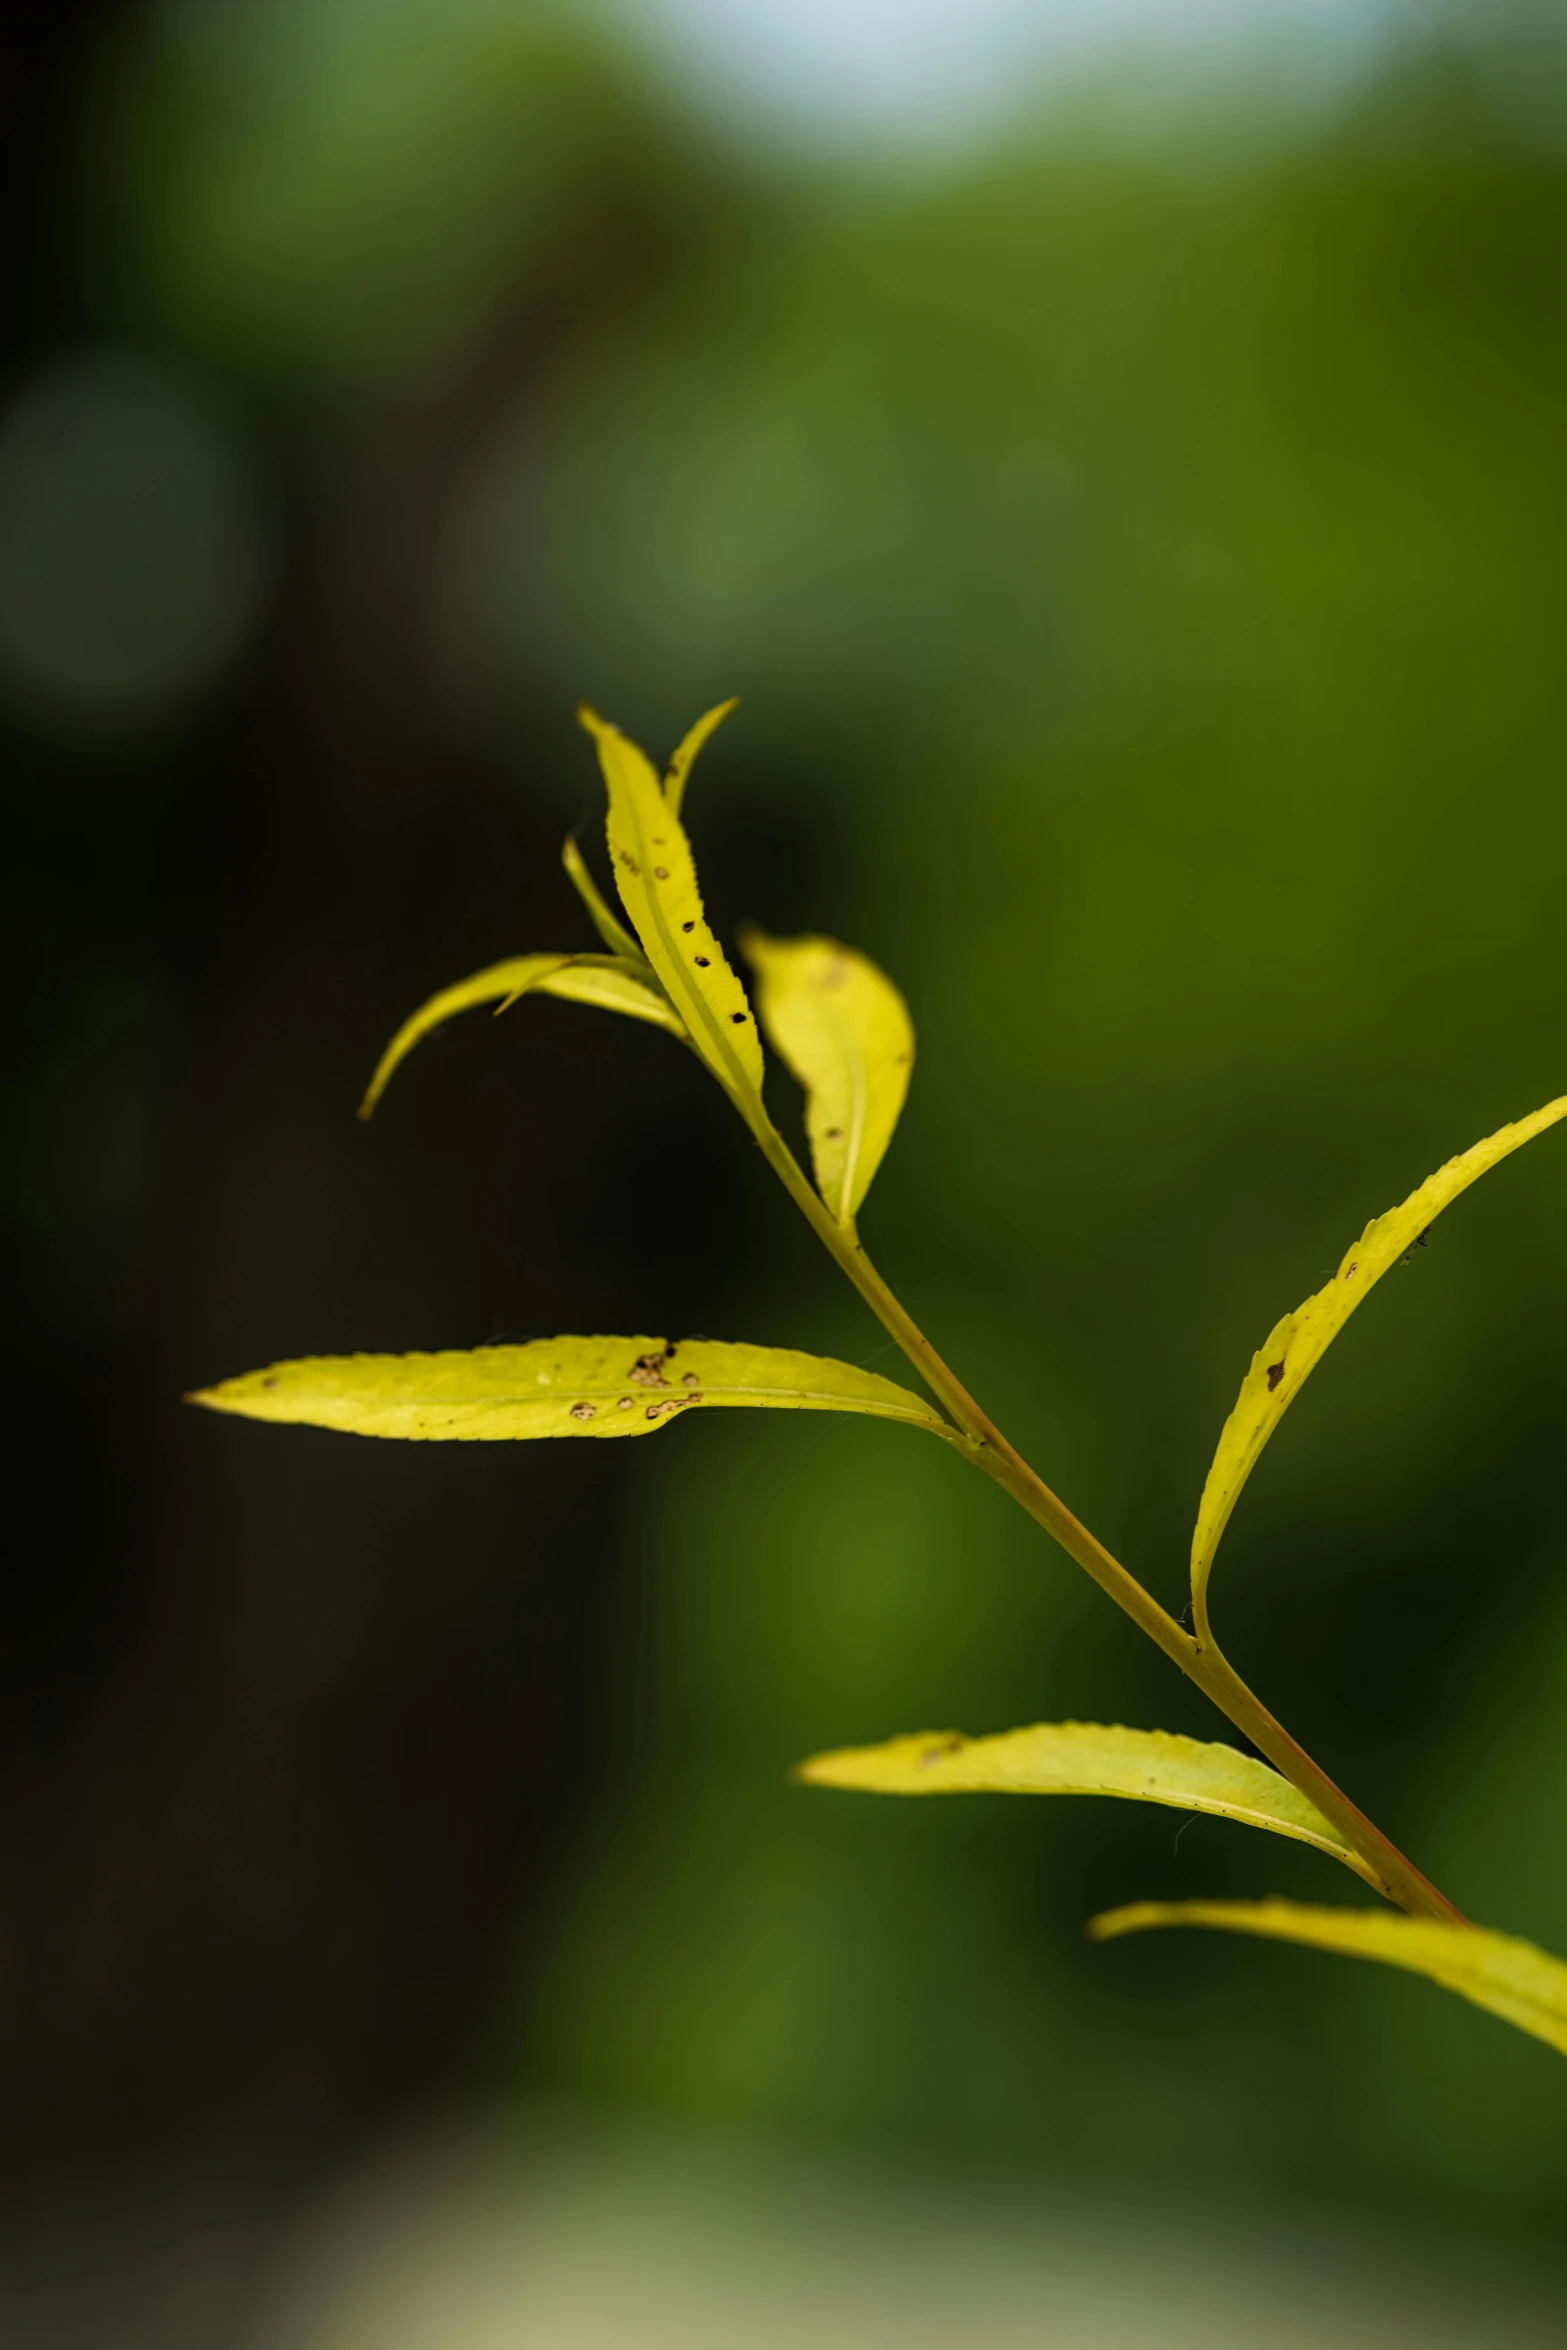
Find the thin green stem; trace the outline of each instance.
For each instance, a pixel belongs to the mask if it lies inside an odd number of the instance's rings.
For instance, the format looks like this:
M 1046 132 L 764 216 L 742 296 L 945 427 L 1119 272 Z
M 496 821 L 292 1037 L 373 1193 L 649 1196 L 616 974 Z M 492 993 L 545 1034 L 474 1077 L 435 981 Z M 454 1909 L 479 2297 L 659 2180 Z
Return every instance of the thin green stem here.
M 758 1106 L 758 1115 L 746 1114 L 764 1154 L 818 1236 L 966 1438 L 970 1457 L 1034 1518 L 1269 1761 L 1325 1816 L 1369 1866 L 1389 1898 L 1410 1913 L 1463 1923 L 1459 1912 L 1344 1793 L 1266 1708 L 1226 1660 L 1210 1633 L 1204 1609 L 1195 1635 L 1186 1631 L 1069 1510 L 983 1412 L 872 1265 L 852 1226 L 840 1225 L 830 1214 L 784 1141 Z

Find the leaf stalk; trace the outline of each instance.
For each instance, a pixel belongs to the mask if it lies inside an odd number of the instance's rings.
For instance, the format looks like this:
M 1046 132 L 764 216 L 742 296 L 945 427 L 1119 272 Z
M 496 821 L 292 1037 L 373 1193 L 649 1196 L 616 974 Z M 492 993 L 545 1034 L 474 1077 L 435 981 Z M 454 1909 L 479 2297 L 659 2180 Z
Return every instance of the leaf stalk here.
M 871 1264 L 852 1222 L 841 1223 L 832 1216 L 759 1102 L 742 1107 L 762 1152 L 826 1248 L 965 1437 L 969 1457 L 1009 1494 L 1156 1644 L 1275 1768 L 1317 1807 L 1374 1872 L 1387 1897 L 1410 1914 L 1466 1924 L 1461 1913 L 1353 1802 L 1276 1719 L 1225 1658 L 1212 1636 L 1204 1604 L 1195 1634 L 1189 1633 L 1074 1515 L 987 1416 Z

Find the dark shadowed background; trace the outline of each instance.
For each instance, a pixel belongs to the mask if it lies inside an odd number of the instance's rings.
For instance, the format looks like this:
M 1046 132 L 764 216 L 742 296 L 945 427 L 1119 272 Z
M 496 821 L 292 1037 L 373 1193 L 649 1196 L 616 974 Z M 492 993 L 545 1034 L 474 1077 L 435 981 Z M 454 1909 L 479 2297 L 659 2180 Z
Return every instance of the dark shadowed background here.
M 7 806 L 9 1471 L 0 1674 L 0 2178 L 30 2239 L 171 2169 L 237 2164 L 270 2210 L 385 2130 L 432 2111 L 608 2113 L 844 2161 L 1109 2198 L 1194 2191 L 1553 2262 L 1567 2213 L 1567 2074 L 1550 2052 L 1422 1984 L 1292 1952 L 1188 1937 L 1088 1948 L 1084 1916 L 1143 1894 L 1341 1891 L 1320 1859 L 1213 1823 L 1094 1803 L 880 1804 L 791 1786 L 801 1754 L 937 1723 L 981 1731 L 1068 1716 L 1215 1733 L 1205 1705 L 999 1495 L 894 1427 L 726 1414 L 648 1447 L 396 1448 L 196 1416 L 181 1392 L 279 1356 L 620 1328 L 795 1343 L 897 1368 L 697 1069 L 657 1034 L 539 999 L 426 1044 L 367 1129 L 352 1110 L 391 1028 L 434 987 L 511 951 L 589 943 L 557 854 L 567 828 L 595 843 L 602 795 L 571 710 L 584 693 L 661 754 L 709 702 L 742 693 L 687 801 L 714 919 L 836 932 L 898 976 L 921 1038 L 910 1108 L 863 1222 L 878 1261 L 1003 1427 L 1172 1607 L 1207 1458 L 1252 1349 L 1365 1223 L 1449 1155 L 1566 1086 L 1567 48 L 1558 12 L 1335 9 L 1259 45 L 1218 12 L 1203 41 L 991 56 L 975 21 L 899 116 L 897 73 L 794 91 L 816 13 L 733 55 L 692 5 L 639 15 L 475 0 L 28 0 L 0 74 L 8 299 L 0 399 L 0 739 Z M 1355 1323 L 1270 1450 L 1224 1545 L 1214 1610 L 1239 1666 L 1348 1787 L 1475 1916 L 1567 1951 L 1566 1142 L 1547 1138 L 1487 1179 Z

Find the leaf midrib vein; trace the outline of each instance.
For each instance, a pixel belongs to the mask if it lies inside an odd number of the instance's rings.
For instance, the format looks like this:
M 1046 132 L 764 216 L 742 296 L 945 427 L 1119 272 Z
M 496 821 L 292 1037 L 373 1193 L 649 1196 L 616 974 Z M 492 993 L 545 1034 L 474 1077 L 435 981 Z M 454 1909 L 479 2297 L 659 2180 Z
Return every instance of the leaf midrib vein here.
M 760 1106 L 758 1093 L 732 1047 L 697 980 L 687 970 L 653 878 L 652 845 L 644 829 L 640 805 L 634 786 L 627 782 L 625 800 L 635 832 L 641 867 L 640 879 L 661 944 L 678 978 L 679 986 L 697 1012 L 701 1024 L 730 1074 L 730 1091 Z M 680 825 L 683 846 L 692 870 L 692 887 L 705 916 L 705 907 L 696 875 L 695 862 Z M 679 817 L 665 809 L 671 821 L 679 827 Z

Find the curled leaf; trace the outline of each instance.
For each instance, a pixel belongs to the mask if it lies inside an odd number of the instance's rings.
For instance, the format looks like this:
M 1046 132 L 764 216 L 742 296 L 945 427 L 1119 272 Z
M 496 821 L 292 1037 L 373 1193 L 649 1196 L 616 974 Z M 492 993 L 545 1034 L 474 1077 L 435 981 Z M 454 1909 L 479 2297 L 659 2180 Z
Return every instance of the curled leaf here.
M 818 1192 L 839 1223 L 851 1225 L 894 1132 L 907 1093 L 914 1055 L 914 1030 L 902 994 L 868 957 L 823 936 L 777 939 L 753 929 L 742 936 L 741 946 L 757 976 L 759 1012 L 768 1038 L 806 1093 L 806 1120 Z
M 1567 1964 L 1528 1942 L 1484 1929 L 1384 1911 L 1311 1906 L 1275 1899 L 1259 1902 L 1197 1901 L 1136 1903 L 1101 1914 L 1089 1922 L 1088 1934 L 1102 1940 L 1159 1926 L 1204 1927 L 1290 1942 L 1330 1952 L 1365 1958 L 1423 1975 L 1567 2054 Z
M 1309 1800 L 1269 1766 L 1228 1746 L 1161 1732 L 1067 1721 L 973 1739 L 954 1732 L 928 1732 L 815 1756 L 798 1766 L 797 1777 L 814 1784 L 899 1795 L 987 1792 L 1116 1796 L 1229 1818 L 1315 1846 L 1381 1889 L 1380 1881 Z
M 1423 1235 L 1435 1218 L 1483 1173 L 1567 1115 L 1567 1095 L 1485 1139 L 1438 1170 L 1403 1203 L 1368 1224 L 1361 1238 L 1345 1255 L 1334 1278 L 1276 1326 L 1252 1362 L 1221 1436 L 1202 1494 L 1192 1548 L 1191 1582 L 1199 1612 L 1203 1607 L 1215 1552 L 1241 1489 L 1277 1425 L 1312 1370 L 1369 1290 Z
M 549 1437 L 623 1437 L 644 1435 L 694 1411 L 721 1408 L 844 1411 L 904 1422 L 961 1443 L 963 1439 L 930 1403 L 877 1374 L 840 1362 L 783 1349 L 703 1340 L 669 1342 L 657 1337 L 562 1337 L 458 1352 L 313 1358 L 283 1362 L 191 1395 L 187 1400 L 221 1412 L 380 1437 L 420 1440 L 514 1441 Z
M 650 964 L 705 1063 L 753 1127 L 761 1121 L 762 1047 L 746 994 L 706 921 L 689 841 L 643 751 L 585 706 L 578 715 L 596 743 L 609 798 L 608 842 L 617 889 Z
M 683 738 L 672 757 L 664 782 L 665 797 L 672 812 L 678 817 L 681 812 L 685 788 L 695 759 L 713 733 L 738 703 L 738 697 L 731 697 L 699 718 Z
M 499 962 L 436 994 L 404 1022 L 383 1054 L 360 1105 L 359 1117 L 369 1119 L 397 1068 L 423 1038 L 456 1015 L 491 1001 L 503 1010 L 525 993 L 539 992 L 625 1014 L 684 1036 L 682 1025 L 665 998 L 631 964 L 609 957 L 538 954 Z

